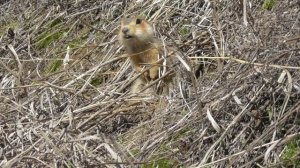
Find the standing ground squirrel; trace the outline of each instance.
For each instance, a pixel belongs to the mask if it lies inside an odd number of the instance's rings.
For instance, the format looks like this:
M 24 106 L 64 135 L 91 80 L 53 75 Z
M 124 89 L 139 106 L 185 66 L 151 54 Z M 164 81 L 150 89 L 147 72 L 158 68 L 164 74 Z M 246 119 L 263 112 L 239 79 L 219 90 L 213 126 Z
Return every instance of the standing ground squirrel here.
M 119 33 L 119 41 L 124 47 L 130 59 L 132 65 L 135 71 L 140 72 L 142 71 L 142 66 L 147 65 L 151 66 L 149 70 L 142 75 L 133 85 L 131 89 L 132 93 L 139 91 L 140 85 L 146 84 L 150 80 L 154 80 L 158 78 L 160 64 L 156 62 L 159 60 L 160 47 L 154 36 L 154 31 L 151 25 L 145 20 L 139 17 L 134 16 L 122 18 L 121 23 L 121 27 Z

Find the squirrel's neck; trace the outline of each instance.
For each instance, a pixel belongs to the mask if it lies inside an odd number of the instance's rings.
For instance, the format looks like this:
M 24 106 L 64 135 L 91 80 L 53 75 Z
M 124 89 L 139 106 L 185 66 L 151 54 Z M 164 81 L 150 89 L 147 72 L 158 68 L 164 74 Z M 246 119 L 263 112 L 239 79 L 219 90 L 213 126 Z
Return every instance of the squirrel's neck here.
M 155 47 L 154 44 L 154 40 L 148 40 L 147 42 L 136 40 L 135 41 L 134 39 L 129 41 L 124 45 L 126 50 L 129 54 L 130 54 L 143 52 L 148 50 L 154 47 Z

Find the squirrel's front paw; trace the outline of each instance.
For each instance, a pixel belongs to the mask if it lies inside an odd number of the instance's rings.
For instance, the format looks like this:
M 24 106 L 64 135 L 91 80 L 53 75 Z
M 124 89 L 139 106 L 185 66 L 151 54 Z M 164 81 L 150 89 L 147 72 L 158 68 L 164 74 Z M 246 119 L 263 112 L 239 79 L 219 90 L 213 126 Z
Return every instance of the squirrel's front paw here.
M 154 67 L 150 69 L 149 72 L 149 76 L 151 80 L 155 80 L 157 78 L 158 74 L 158 69 L 155 67 Z

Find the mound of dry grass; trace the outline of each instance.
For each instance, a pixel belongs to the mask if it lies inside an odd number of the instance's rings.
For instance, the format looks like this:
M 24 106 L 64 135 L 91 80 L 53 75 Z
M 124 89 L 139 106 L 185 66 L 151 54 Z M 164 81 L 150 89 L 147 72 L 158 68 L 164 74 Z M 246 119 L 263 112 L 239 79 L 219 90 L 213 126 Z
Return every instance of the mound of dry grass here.
M 51 0 L 38 2 L 36 1 L 7 0 L 0 2 L 0 122 L 0 167 L 230 167 L 299 166 L 300 154 L 300 119 L 299 115 L 300 101 L 300 40 L 299 1 L 257 1 L 207 1 L 179 0 L 123 1 L 114 0 L 64 1 Z M 191 73 L 185 70 L 181 63 L 176 64 L 176 79 L 169 95 L 131 95 L 127 89 L 136 76 L 133 72 L 116 37 L 120 17 L 124 14 L 141 14 L 154 24 L 157 31 L 157 37 L 169 45 L 176 46 L 192 69 Z

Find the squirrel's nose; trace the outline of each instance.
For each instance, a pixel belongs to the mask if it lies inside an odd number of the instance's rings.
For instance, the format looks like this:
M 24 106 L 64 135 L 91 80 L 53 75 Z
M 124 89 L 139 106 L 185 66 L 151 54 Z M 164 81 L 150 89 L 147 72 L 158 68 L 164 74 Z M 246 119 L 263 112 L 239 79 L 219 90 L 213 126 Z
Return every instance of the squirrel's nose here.
M 123 29 L 122 27 L 122 32 L 125 34 L 130 30 L 126 27 L 124 27 Z

